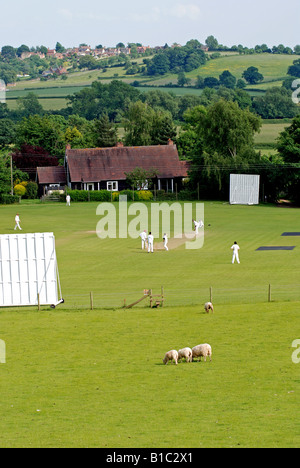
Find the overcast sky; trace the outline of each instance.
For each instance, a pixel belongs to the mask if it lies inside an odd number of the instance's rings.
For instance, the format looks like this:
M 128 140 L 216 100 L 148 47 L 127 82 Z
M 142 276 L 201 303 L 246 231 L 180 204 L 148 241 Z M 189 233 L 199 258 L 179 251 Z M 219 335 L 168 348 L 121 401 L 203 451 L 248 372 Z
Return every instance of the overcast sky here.
M 207 0 L 112 0 L 108 1 L 100 0 L 26 0 L 15 0 L 11 2 L 2 2 L 1 9 L 0 48 L 4 45 L 11 45 L 15 47 L 25 44 L 31 46 L 44 45 L 53 49 L 57 41 L 68 47 L 86 43 L 93 47 L 97 44 L 114 47 L 118 42 L 137 42 L 151 46 L 178 43 L 184 45 L 189 39 L 196 39 L 203 43 L 209 35 L 214 35 L 220 43 L 228 46 L 241 44 L 250 47 L 259 44 L 265 43 L 271 46 L 281 44 L 292 47 L 300 43 L 300 0 L 253 0 L 249 1 L 239 0 L 215 0 L 211 2 Z

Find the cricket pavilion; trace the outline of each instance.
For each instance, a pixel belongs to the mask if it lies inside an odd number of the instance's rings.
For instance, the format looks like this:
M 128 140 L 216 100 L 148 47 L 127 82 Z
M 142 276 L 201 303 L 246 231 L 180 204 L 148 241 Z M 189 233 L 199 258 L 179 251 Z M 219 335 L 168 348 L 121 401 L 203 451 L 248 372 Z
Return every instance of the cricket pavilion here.
M 156 171 L 157 176 L 153 181 L 157 190 L 163 190 L 170 192 L 181 191 L 183 181 L 188 175 L 188 164 L 184 161 L 180 161 L 176 145 L 170 139 L 167 145 L 127 147 L 120 143 L 113 147 L 86 149 L 73 149 L 69 146 L 66 147 L 64 168 L 43 168 L 37 168 L 37 175 L 40 191 L 45 191 L 45 187 L 56 185 L 63 189 L 63 184 L 67 185 L 70 189 L 91 191 L 98 190 L 121 191 L 129 188 L 126 175 L 138 168 L 148 171 Z

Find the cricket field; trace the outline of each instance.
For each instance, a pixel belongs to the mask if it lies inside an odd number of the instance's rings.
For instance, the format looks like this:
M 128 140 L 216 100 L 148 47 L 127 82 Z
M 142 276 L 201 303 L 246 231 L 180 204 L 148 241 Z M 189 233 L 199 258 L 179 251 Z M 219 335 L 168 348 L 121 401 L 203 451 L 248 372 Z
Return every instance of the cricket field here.
M 300 209 L 269 206 L 233 206 L 219 202 L 205 202 L 205 234 L 203 248 L 189 251 L 180 243 L 166 252 L 160 249 L 151 254 L 141 251 L 140 239 L 125 238 L 101 239 L 97 236 L 97 203 L 60 204 L 22 203 L 18 206 L 1 206 L 0 234 L 14 234 L 14 216 L 19 212 L 24 233 L 54 231 L 62 292 L 65 302 L 54 309 L 44 305 L 39 312 L 37 307 L 0 309 L 0 339 L 5 348 L 5 361 L 0 364 L 1 395 L 0 408 L 0 447 L 67 447 L 146 448 L 241 447 L 298 447 L 300 443 L 299 405 L 300 381 L 300 237 L 282 237 L 283 232 L 300 232 Z M 213 350 L 212 361 L 162 365 L 162 359 L 167 351 L 196 345 L 209 342 Z M 150 308 L 148 299 L 129 309 L 122 308 L 141 298 L 145 289 L 152 289 L 154 294 L 160 295 L 163 285 L 165 298 L 164 308 Z M 234 241 L 239 242 L 241 264 L 231 264 L 232 253 L 230 248 Z M 294 246 L 294 251 L 257 251 L 260 246 Z M 204 303 L 210 299 L 211 293 L 215 310 L 214 314 L 204 314 Z M 161 234 L 156 243 L 162 243 Z

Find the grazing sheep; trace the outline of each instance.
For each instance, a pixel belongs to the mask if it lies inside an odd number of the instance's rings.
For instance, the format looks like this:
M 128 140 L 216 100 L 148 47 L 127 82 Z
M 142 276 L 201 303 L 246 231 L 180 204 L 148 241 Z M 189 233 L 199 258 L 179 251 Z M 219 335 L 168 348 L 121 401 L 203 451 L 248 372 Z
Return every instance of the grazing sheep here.
M 210 361 L 212 361 L 212 349 L 210 345 L 208 344 L 201 344 L 194 347 L 193 346 L 192 353 L 192 358 L 196 358 L 199 357 L 200 359 L 199 359 L 201 362 L 201 357 L 202 357 L 203 355 L 205 363 L 208 355 L 210 357 Z
M 208 302 L 204 304 L 206 305 L 204 306 L 206 313 L 209 313 L 210 309 L 211 310 L 213 314 L 214 312 L 213 304 L 210 302 Z
M 178 361 L 184 358 L 185 358 L 186 362 L 192 362 L 192 350 L 188 347 L 187 347 L 178 351 Z
M 165 365 L 169 362 L 167 361 L 174 361 L 177 366 L 178 362 L 178 352 L 176 350 L 172 350 L 168 352 L 167 352 L 164 357 L 163 362 Z

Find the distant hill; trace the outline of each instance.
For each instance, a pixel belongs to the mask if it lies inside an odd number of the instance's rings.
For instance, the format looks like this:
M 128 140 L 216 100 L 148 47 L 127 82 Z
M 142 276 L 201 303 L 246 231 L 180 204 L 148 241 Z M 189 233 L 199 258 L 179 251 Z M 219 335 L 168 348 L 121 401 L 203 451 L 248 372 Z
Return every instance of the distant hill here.
M 192 94 L 200 94 L 203 90 L 188 87 L 176 88 L 168 87 L 168 84 L 176 85 L 178 80 L 178 74 L 169 74 L 152 77 L 139 73 L 129 76 L 126 73 L 125 67 L 113 67 L 108 69 L 104 72 L 100 70 L 93 70 L 73 72 L 68 75 L 67 81 L 62 81 L 61 78 L 44 82 L 38 80 L 20 81 L 12 88 L 7 92 L 8 104 L 11 109 L 16 107 L 16 99 L 25 95 L 29 91 L 34 92 L 37 94 L 43 107 L 48 110 L 58 110 L 66 106 L 66 99 L 68 95 L 73 94 L 86 86 L 90 86 L 92 82 L 100 80 L 107 83 L 113 79 L 121 80 L 127 83 L 135 82 L 144 86 L 156 86 L 167 91 L 171 90 L 179 95 Z M 264 91 L 273 86 L 281 86 L 287 75 L 288 68 L 292 65 L 296 57 L 295 55 L 275 54 L 266 54 L 240 55 L 235 52 L 222 52 L 219 58 L 208 60 L 206 64 L 190 72 L 185 73 L 186 77 L 191 80 L 189 86 L 194 86 L 198 76 L 219 78 L 223 71 L 228 70 L 238 79 L 242 78 L 243 71 L 252 66 L 256 67 L 264 77 L 264 81 L 256 85 L 247 86 L 246 90 L 252 90 Z M 138 62 L 143 62 L 139 58 Z

